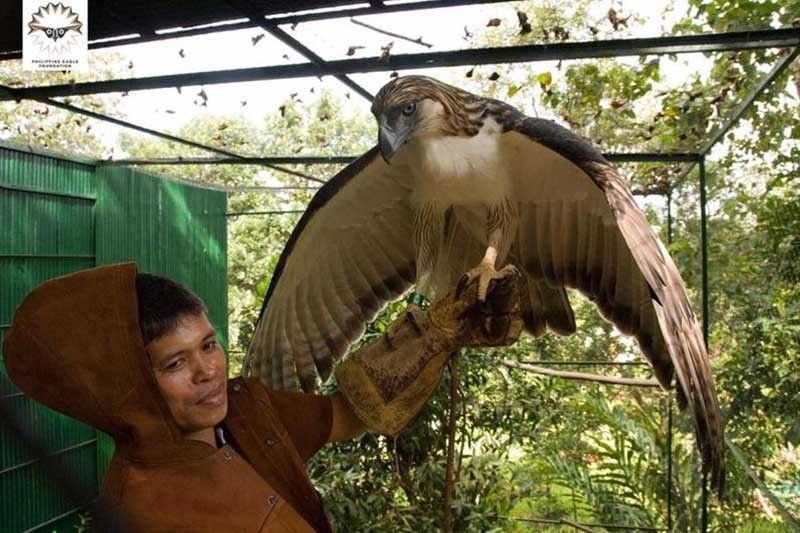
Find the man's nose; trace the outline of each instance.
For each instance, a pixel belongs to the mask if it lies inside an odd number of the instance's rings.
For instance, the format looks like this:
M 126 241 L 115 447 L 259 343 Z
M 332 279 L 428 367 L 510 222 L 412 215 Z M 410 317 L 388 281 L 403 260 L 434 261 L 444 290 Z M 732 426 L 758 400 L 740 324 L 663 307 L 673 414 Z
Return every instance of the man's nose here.
M 194 378 L 196 382 L 203 382 L 215 378 L 218 370 L 213 359 L 200 356 L 196 358 L 196 362 L 194 366 Z

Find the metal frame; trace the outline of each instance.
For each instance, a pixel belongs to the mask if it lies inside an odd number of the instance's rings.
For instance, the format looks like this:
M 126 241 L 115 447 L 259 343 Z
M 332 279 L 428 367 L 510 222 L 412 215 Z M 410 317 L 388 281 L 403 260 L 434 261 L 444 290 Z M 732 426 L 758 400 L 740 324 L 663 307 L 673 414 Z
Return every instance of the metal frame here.
M 0 101 L 27 98 L 36 99 L 175 87 L 310 77 L 403 70 L 475 65 L 604 58 L 644 55 L 658 55 L 745 50 L 800 46 L 800 27 L 783 29 L 646 38 L 539 44 L 395 55 L 388 58 L 374 57 L 329 61 L 321 64 L 307 63 L 168 75 L 13 89 L 11 94 L 0 95 Z
M 664 154 L 658 153 L 605 154 L 613 162 L 659 162 L 688 164 L 677 181 L 683 180 L 697 165 L 699 172 L 702 259 L 702 317 L 704 340 L 708 342 L 708 252 L 706 156 L 747 111 L 755 100 L 778 78 L 800 53 L 800 28 L 650 38 L 526 45 L 389 56 L 388 60 L 376 57 L 326 61 L 281 29 L 281 25 L 333 18 L 498 2 L 503 0 L 446 0 L 390 5 L 375 1 L 368 7 L 265 18 L 246 0 L 226 0 L 247 17 L 248 21 L 222 26 L 190 28 L 176 32 L 159 34 L 149 29 L 136 38 L 90 43 L 92 49 L 248 28 L 260 27 L 307 58 L 308 63 L 93 82 L 16 89 L 0 85 L 0 101 L 29 99 L 220 155 L 214 158 L 134 159 L 111 161 L 95 161 L 96 165 L 258 164 L 317 182 L 323 181 L 276 165 L 287 164 L 344 164 L 354 160 L 351 156 L 250 157 L 147 128 L 119 119 L 53 100 L 57 97 L 152 89 L 180 86 L 294 78 L 332 75 L 365 98 L 371 98 L 369 92 L 349 78 L 349 74 L 399 70 L 507 63 L 599 58 L 781 48 L 791 49 L 740 103 L 731 115 L 697 152 Z M 672 393 L 667 400 L 668 432 L 668 486 L 667 513 L 668 529 L 672 528 Z M 757 478 L 732 442 L 726 441 L 728 447 L 756 484 L 780 508 L 779 501 Z M 708 496 L 707 481 L 704 476 L 702 502 L 702 531 L 708 530 Z M 663 193 L 667 198 L 667 224 L 668 242 L 672 241 L 672 187 Z M 621 365 L 594 361 L 538 361 L 537 364 L 604 365 Z M 301 210 L 228 213 L 227 216 L 297 214 Z M 282 189 L 274 187 L 241 187 L 228 192 Z M 783 517 L 796 531 L 800 528 L 787 512 Z M 13 53 L 0 56 L 0 60 L 20 57 Z M 533 517 L 524 520 L 543 522 Z M 568 524 L 579 529 L 582 524 Z

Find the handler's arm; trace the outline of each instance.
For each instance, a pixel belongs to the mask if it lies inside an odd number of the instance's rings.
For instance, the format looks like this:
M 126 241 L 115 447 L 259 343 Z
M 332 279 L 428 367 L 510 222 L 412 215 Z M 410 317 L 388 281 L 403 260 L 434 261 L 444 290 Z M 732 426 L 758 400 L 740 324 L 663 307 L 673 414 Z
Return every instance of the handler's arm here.
M 337 366 L 335 373 L 339 388 L 336 397 L 339 416 L 334 415 L 334 425 L 330 440 L 352 437 L 365 429 L 386 435 L 394 436 L 404 429 L 425 405 L 438 384 L 444 367 L 451 354 L 462 347 L 497 346 L 512 344 L 520 334 L 523 324 L 519 311 L 519 298 L 516 278 L 507 278 L 491 286 L 486 302 L 478 302 L 477 283 L 473 282 L 461 290 L 452 291 L 432 305 L 427 314 L 419 313 L 410 321 L 405 313 L 386 329 L 391 335 L 363 347 Z
M 332 424 L 328 442 L 337 442 L 351 439 L 363 433 L 367 429 L 365 425 L 355 414 L 350 405 L 345 398 L 342 392 L 338 391 L 330 397 L 332 405 Z

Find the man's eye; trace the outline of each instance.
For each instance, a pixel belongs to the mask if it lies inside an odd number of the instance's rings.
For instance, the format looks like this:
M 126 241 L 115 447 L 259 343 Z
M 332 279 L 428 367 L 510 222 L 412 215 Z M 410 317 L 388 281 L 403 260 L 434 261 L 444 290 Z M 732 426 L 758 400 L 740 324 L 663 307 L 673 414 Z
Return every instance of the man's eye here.
M 217 346 L 217 342 L 215 341 L 210 341 L 204 345 L 204 350 L 207 352 L 213 351 Z
M 165 366 L 164 369 L 168 371 L 172 371 L 177 370 L 182 366 L 183 359 L 175 359 L 177 360 L 172 361 Z

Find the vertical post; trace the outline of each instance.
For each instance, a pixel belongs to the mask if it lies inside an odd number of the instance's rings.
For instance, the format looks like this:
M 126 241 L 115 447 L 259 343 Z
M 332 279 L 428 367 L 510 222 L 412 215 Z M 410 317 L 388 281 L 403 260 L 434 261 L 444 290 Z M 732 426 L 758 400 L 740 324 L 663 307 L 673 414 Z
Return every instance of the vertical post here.
M 699 162 L 700 206 L 701 222 L 701 229 L 702 293 L 702 329 L 704 342 L 708 348 L 709 317 L 708 272 L 708 247 L 707 224 L 707 194 L 705 160 L 705 156 L 701 155 Z M 701 515 L 701 529 L 702 533 L 707 533 L 709 516 L 708 515 L 708 475 L 704 472 L 702 476 Z
M 455 482 L 454 475 L 455 445 L 457 418 L 457 407 L 459 376 L 459 355 L 457 351 L 450 357 L 450 390 L 448 424 L 448 437 L 447 458 L 445 478 L 443 533 L 452 533 L 454 530 L 454 521 L 452 505 Z
M 667 244 L 671 246 L 673 239 L 673 227 L 672 204 L 673 197 L 672 199 L 673 190 L 671 186 L 669 186 L 667 194 L 667 202 L 666 206 L 667 210 Z
M 668 393 L 667 409 L 668 413 L 667 440 L 667 446 L 668 450 L 667 461 L 667 518 L 667 530 L 671 533 L 673 528 L 672 515 L 672 481 L 673 459 L 672 440 L 673 426 L 672 403 L 672 393 L 670 390 Z
M 667 526 L 668 532 L 672 532 L 673 525 L 672 518 L 672 480 L 673 458 L 673 448 L 672 444 L 673 430 L 672 401 L 672 390 L 668 391 L 667 406 L 668 425 L 667 426 L 667 493 Z M 669 187 L 667 195 L 667 240 L 668 246 L 672 244 L 673 240 L 672 194 L 672 187 Z

